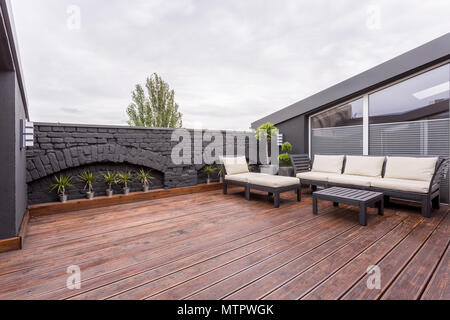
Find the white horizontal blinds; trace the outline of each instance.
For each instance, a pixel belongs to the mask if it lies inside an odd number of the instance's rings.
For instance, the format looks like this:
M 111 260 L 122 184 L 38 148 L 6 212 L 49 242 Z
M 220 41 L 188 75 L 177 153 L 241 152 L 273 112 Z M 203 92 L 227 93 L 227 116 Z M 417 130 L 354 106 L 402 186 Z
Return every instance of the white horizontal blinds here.
M 405 155 L 409 156 L 426 155 L 433 155 L 445 157 L 449 157 L 449 119 L 441 119 L 437 120 L 424 120 L 408 122 L 373 124 L 369 125 L 369 145 L 370 155 Z M 441 202 L 445 203 L 449 203 L 449 178 L 447 173 L 441 184 Z
M 327 154 L 331 155 L 336 154 L 361 155 L 363 154 L 363 125 L 357 125 L 355 126 L 332 127 L 326 128 L 317 128 L 311 130 L 311 155 L 320 154 Z

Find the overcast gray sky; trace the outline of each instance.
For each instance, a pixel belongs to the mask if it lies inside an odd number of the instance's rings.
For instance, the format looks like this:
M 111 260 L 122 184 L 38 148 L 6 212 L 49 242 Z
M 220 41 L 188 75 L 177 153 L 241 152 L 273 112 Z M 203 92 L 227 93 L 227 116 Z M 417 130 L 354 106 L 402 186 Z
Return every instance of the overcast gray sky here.
M 12 0 L 12 4 L 29 102 L 30 115 L 33 121 L 108 124 L 125 124 L 127 120 L 125 111 L 135 84 L 144 81 L 147 76 L 157 71 L 175 91 L 185 127 L 236 129 L 247 129 L 253 121 L 429 41 L 450 31 L 450 0 L 362 1 L 348 0 L 330 1 L 196 0 Z

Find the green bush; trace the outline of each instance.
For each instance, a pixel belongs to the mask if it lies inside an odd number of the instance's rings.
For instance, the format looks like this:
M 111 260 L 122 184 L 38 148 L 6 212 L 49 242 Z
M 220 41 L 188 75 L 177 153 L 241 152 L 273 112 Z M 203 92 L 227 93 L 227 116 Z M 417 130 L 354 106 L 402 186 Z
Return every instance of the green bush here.
M 281 147 L 281 150 L 285 153 L 289 153 L 287 154 L 291 153 L 292 149 L 292 147 L 291 143 L 287 142 L 284 142 Z
M 279 161 L 281 164 L 285 164 L 286 165 L 290 164 L 290 155 L 288 153 L 284 153 L 279 155 Z

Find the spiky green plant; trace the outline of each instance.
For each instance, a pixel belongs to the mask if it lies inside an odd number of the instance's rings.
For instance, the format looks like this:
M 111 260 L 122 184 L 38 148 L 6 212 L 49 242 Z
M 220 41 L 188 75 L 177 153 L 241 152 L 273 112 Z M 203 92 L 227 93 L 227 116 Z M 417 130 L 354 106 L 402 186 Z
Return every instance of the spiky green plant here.
M 95 178 L 95 177 L 91 171 L 84 171 L 78 176 L 79 180 L 85 184 L 84 189 L 88 189 L 88 191 L 90 194 L 93 190 L 92 184 Z
M 136 175 L 140 182 L 144 185 L 148 185 L 149 180 L 154 178 L 151 176 L 150 171 L 147 171 L 143 169 L 140 169 L 136 174 Z
M 71 180 L 72 182 L 72 177 L 68 175 L 60 175 L 59 177 L 55 176 L 54 177 L 55 183 L 51 185 L 51 191 L 56 190 L 58 194 L 64 196 L 67 188 L 72 186 Z
M 208 165 L 204 167 L 203 171 L 207 174 L 208 178 L 210 177 L 210 174 L 216 171 L 216 168 L 213 167 L 209 165 Z
M 107 171 L 107 172 L 103 174 L 104 182 L 108 185 L 108 189 L 111 190 L 112 188 L 112 184 L 117 182 L 117 174 L 118 173 L 114 172 Z
M 117 181 L 125 186 L 123 187 L 126 188 L 128 187 L 128 183 L 131 182 L 132 178 L 132 176 L 131 172 L 127 171 L 125 172 L 119 172 L 117 176 Z

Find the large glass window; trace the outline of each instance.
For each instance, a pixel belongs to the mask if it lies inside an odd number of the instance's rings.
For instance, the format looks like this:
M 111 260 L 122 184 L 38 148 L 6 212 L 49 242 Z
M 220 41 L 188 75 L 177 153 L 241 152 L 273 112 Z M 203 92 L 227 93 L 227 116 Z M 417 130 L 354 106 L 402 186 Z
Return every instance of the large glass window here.
M 311 118 L 311 125 L 313 129 L 320 128 L 338 127 L 347 126 L 358 125 L 362 125 L 363 121 L 363 99 L 358 99 L 347 104 L 329 109 Z
M 450 70 L 449 64 L 447 64 L 404 81 L 369 95 L 369 120 L 370 124 L 436 119 L 444 119 L 449 117 L 449 78 Z
M 359 99 L 349 103 L 326 110 L 326 111 L 311 117 L 311 151 L 312 155 L 319 154 L 347 154 L 360 155 L 363 151 L 363 99 Z

